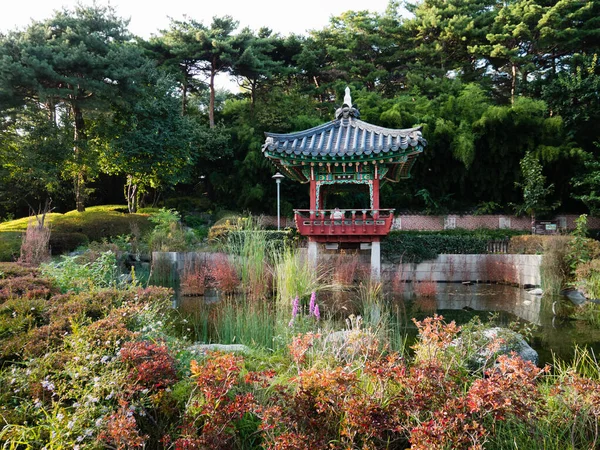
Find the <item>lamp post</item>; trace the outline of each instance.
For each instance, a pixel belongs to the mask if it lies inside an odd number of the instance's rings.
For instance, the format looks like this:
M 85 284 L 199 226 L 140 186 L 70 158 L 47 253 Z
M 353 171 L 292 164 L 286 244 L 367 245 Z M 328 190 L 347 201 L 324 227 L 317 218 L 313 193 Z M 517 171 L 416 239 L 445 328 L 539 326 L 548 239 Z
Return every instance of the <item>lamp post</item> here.
M 272 177 L 272 178 L 276 180 L 277 190 L 277 230 L 280 231 L 280 187 L 281 181 L 284 177 L 283 175 L 278 172 Z

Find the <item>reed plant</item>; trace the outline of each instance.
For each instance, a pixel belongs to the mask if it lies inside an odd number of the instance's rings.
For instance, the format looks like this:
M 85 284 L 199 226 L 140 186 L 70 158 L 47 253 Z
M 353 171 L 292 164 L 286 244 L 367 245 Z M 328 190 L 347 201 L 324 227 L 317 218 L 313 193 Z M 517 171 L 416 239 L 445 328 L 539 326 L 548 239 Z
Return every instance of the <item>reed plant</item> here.
M 381 283 L 371 280 L 360 284 L 358 288 L 358 299 L 360 314 L 366 327 L 372 330 L 379 340 L 387 345 L 390 350 L 403 354 L 407 348 L 406 317 L 406 313 L 403 301 L 387 301 L 384 297 Z
M 546 294 L 553 295 L 558 295 L 563 288 L 568 284 L 571 270 L 568 263 L 567 256 L 569 252 L 569 243 L 572 239 L 567 236 L 554 236 L 544 240 L 544 251 L 540 268 L 541 282 L 542 288 Z
M 228 297 L 216 305 L 211 315 L 214 328 L 214 341 L 223 344 L 240 344 L 267 349 L 273 349 L 274 343 L 275 322 L 272 307 L 266 302 L 257 302 L 245 297 Z
M 600 381 L 600 361 L 598 357 L 592 349 L 575 345 L 573 352 L 573 357 L 569 361 L 565 361 L 555 357 L 554 356 L 552 365 L 554 370 L 554 375 L 560 380 L 565 379 L 575 374 L 582 377 Z
M 331 289 L 332 286 L 326 282 L 328 275 L 327 271 L 322 266 L 315 268 L 310 265 L 307 259 L 302 256 L 295 248 L 287 247 L 274 254 L 274 270 L 273 274 L 275 293 L 275 306 L 276 322 L 279 329 L 287 327 L 288 322 L 292 315 L 292 302 L 297 296 L 304 307 L 308 307 L 308 303 L 311 293 Z
M 274 242 L 267 240 L 266 234 L 261 226 L 260 221 L 252 217 L 248 217 L 238 221 L 237 230 L 229 233 L 223 249 L 227 253 L 233 257 L 233 262 L 240 277 L 242 288 L 249 298 L 254 300 L 269 297 L 271 284 L 271 268 L 274 250 Z
M 547 421 L 553 425 L 554 429 L 553 434 L 561 437 L 564 444 L 563 448 L 577 449 L 582 448 L 598 448 L 600 441 L 600 364 L 592 349 L 575 346 L 573 358 L 568 363 L 554 357 L 553 370 L 553 376 L 548 377 L 547 395 L 549 408 Z
M 179 278 L 176 270 L 174 269 L 172 261 L 168 258 L 164 256 L 159 256 L 153 259 L 148 280 L 148 284 L 151 285 L 171 288 L 175 290 L 179 289 Z

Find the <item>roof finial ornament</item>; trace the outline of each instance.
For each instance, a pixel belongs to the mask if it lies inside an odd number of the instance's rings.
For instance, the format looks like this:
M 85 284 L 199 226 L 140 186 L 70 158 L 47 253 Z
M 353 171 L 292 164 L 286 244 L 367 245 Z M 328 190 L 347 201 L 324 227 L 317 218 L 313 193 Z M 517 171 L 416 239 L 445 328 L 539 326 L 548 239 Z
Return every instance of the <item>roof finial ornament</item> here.
M 346 105 L 350 108 L 352 108 L 352 100 L 350 90 L 351 89 L 347 86 L 345 89 L 344 105 Z
M 352 106 L 352 100 L 350 90 L 348 86 L 345 89 L 345 94 L 342 106 L 336 110 L 335 114 L 335 118 L 338 119 L 358 118 L 361 116 L 358 110 Z

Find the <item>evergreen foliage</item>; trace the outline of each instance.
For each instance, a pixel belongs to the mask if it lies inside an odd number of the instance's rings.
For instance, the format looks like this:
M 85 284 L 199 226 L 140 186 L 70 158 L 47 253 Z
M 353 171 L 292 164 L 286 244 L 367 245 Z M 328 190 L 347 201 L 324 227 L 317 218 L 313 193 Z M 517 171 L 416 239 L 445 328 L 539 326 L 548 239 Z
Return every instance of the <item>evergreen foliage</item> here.
M 273 214 L 276 209 L 271 166 L 261 154 L 265 131 L 284 133 L 309 128 L 330 120 L 348 85 L 363 120 L 392 129 L 421 126 L 429 145 L 413 169 L 413 179 L 382 186 L 382 204 L 399 209 L 421 209 L 429 207 L 417 192 L 426 192 L 442 211 L 469 211 L 479 204 L 495 204 L 495 209 L 507 213 L 524 200 L 514 183 L 526 184 L 519 162 L 533 155 L 539 162 L 540 175 L 546 179 L 546 206 L 560 204 L 564 212 L 580 212 L 584 206 L 596 211 L 594 182 L 600 129 L 593 125 L 598 121 L 600 1 L 540 0 L 416 0 L 404 3 L 392 1 L 385 12 L 347 11 L 306 36 L 282 36 L 265 27 L 258 30 L 240 29 L 234 16 L 216 17 L 207 25 L 195 17 L 173 22 L 149 41 L 133 40 L 126 23 L 110 7 L 92 6 L 63 10 L 24 29 L 0 34 L 0 217 L 26 214 L 30 204 L 39 204 L 51 196 L 59 210 L 83 209 L 86 203 L 113 203 L 122 199 L 122 186 L 130 210 L 171 197 L 201 196 L 211 208 Z M 306 187 L 286 182 L 281 184 L 283 214 L 308 206 Z M 236 94 L 217 90 L 214 82 L 218 74 L 237 80 L 241 88 Z M 573 185 L 581 190 L 572 197 Z

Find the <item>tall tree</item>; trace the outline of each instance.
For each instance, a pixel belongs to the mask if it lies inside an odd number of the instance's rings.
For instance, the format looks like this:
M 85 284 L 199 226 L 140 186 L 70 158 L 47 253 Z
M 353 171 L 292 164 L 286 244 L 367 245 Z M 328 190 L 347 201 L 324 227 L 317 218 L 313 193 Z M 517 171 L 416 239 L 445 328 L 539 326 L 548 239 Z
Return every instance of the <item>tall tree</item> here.
M 0 100 L 13 104 L 18 100 L 23 106 L 32 101 L 46 105 L 50 120 L 54 120 L 54 111 L 61 105 L 68 109 L 73 131 L 71 164 L 77 210 L 83 212 L 86 195 L 86 182 L 95 175 L 95 155 L 88 140 L 86 116 L 108 109 L 110 103 L 122 97 L 124 92 L 132 88 L 134 79 L 144 68 L 146 63 L 138 49 L 127 44 L 130 38 L 126 28 L 127 23 L 116 16 L 112 8 L 95 5 L 91 7 L 77 6 L 74 11 L 63 10 L 44 22 L 34 22 L 23 32 L 12 32 L 0 42 Z
M 130 212 L 136 212 L 140 196 L 147 192 L 149 188 L 158 189 L 174 186 L 179 183 L 187 181 L 196 161 L 197 151 L 194 141 L 195 132 L 193 120 L 186 116 L 181 116 L 179 109 L 179 99 L 175 96 L 174 85 L 168 78 L 162 77 L 148 82 L 132 102 L 119 108 L 114 115 L 113 129 L 108 133 L 107 148 L 101 158 L 101 166 L 107 174 L 126 175 L 125 195 Z
M 230 16 L 214 17 L 209 28 L 194 20 L 178 21 L 172 21 L 170 29 L 163 33 L 163 39 L 170 53 L 182 70 L 185 83 L 183 90 L 185 94 L 189 88 L 191 80 L 198 75 L 204 76 L 209 88 L 209 124 L 211 128 L 215 128 L 215 77 L 221 73 L 230 73 L 251 39 L 251 35 L 247 29 L 237 34 L 233 34 L 239 24 Z
M 497 77 L 497 82 L 507 78 L 509 82 L 509 92 L 507 96 L 511 104 L 514 104 L 519 80 L 524 86 L 527 82 L 530 73 L 535 71 L 534 58 L 539 52 L 539 36 L 538 23 L 544 13 L 545 9 L 538 0 L 510 0 L 503 5 L 496 16 L 489 32 L 486 36 L 488 43 L 469 46 L 470 50 L 476 55 L 487 59 Z M 501 96 L 505 96 L 504 92 L 499 92 Z

